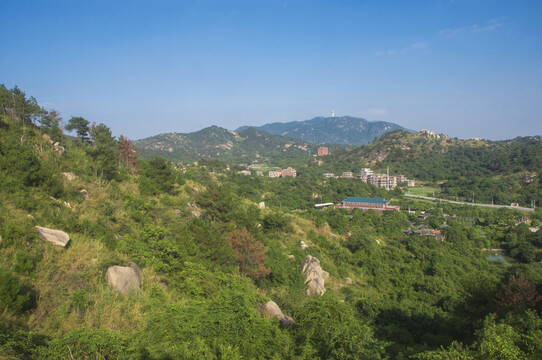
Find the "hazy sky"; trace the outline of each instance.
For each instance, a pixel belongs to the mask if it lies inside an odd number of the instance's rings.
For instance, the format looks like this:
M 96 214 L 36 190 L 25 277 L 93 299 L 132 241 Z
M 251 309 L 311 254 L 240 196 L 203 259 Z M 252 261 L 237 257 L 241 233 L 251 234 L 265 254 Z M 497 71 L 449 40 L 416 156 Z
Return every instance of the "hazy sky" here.
M 500 0 L 368 1 L 262 1 L 258 0 L 188 1 L 40 1 L 0 0 L 0 82 L 11 88 L 16 85 L 47 108 L 60 111 L 65 120 L 77 115 L 110 126 L 115 134 L 137 139 L 165 132 L 191 132 L 212 125 L 233 129 L 239 126 L 310 119 L 316 116 L 343 115 L 390 121 L 415 130 L 424 128 L 461 138 L 477 137 L 499 139 L 542 134 L 542 0 Z

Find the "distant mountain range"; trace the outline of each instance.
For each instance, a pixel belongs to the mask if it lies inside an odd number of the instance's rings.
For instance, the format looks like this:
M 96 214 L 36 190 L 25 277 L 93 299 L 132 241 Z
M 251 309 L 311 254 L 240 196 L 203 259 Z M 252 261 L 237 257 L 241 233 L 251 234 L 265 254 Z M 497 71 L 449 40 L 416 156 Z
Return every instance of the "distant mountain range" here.
M 302 140 L 317 144 L 325 143 L 347 145 L 365 145 L 387 133 L 396 130 L 401 130 L 410 131 L 397 124 L 381 121 L 372 122 L 362 118 L 358 118 L 347 116 L 340 117 L 316 117 L 310 120 L 281 123 L 277 122 L 263 125 L 255 128 L 268 133 Z M 242 131 L 248 128 L 248 126 L 242 126 L 235 131 Z
M 144 158 L 150 158 L 157 155 L 175 162 L 183 162 L 194 161 L 204 158 L 213 158 L 232 163 L 246 163 L 261 162 L 276 163 L 282 160 L 300 159 L 316 153 L 318 145 L 331 143 L 335 150 L 348 146 L 367 144 L 374 140 L 391 131 L 404 128 L 396 124 L 385 122 L 370 122 L 364 119 L 345 116 L 343 117 L 318 117 L 311 120 L 285 123 L 278 123 L 268 124 L 258 127 L 243 126 L 234 131 L 214 126 L 190 133 L 166 133 L 135 141 L 136 151 Z
M 225 129 L 216 126 L 212 126 L 193 133 L 166 133 L 143 139 L 134 142 L 138 154 L 144 158 L 150 158 L 157 155 L 175 162 L 187 162 L 196 161 L 203 158 L 213 158 L 232 163 L 240 163 L 267 162 L 271 159 L 282 159 L 307 157 L 316 151 L 316 146 L 304 141 L 271 134 L 252 128 L 248 128 L 238 132 Z

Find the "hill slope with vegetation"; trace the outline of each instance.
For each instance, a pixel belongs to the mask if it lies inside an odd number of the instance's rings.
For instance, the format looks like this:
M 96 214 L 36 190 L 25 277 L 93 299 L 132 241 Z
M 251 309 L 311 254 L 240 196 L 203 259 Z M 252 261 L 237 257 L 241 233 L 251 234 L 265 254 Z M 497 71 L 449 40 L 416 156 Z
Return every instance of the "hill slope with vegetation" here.
M 331 144 L 352 145 L 364 145 L 369 143 L 387 133 L 398 129 L 407 130 L 401 126 L 393 123 L 381 121 L 369 121 L 365 119 L 348 116 L 340 117 L 317 117 L 310 120 L 281 123 L 277 122 L 263 125 L 255 128 L 269 133 L 298 139 L 310 142 L 316 144 L 322 144 L 327 143 Z M 242 131 L 248 127 L 241 127 L 236 131 Z
M 471 200 L 474 192 L 478 202 L 501 204 L 519 203 L 530 207 L 534 199 L 538 205 L 542 203 L 542 180 L 539 172 L 542 167 L 542 138 L 538 136 L 519 138 L 504 141 L 462 140 L 423 133 L 414 134 L 402 131 L 394 131 L 366 146 L 335 152 L 322 160 L 329 171 L 352 168 L 358 172 L 361 167 L 369 167 L 384 173 L 388 167 L 391 174 L 404 174 L 411 179 L 440 186 L 440 191 L 434 195 L 452 199 Z
M 542 358 L 541 274 L 542 231 L 532 232 L 526 224 L 515 225 L 521 214 L 508 209 L 495 210 L 417 202 L 403 198 L 400 191 L 388 192 L 351 179 L 323 179 L 306 171 L 297 178 L 266 178 L 238 175 L 239 167 L 214 160 L 201 160 L 199 165 L 175 166 L 161 157 L 137 161 L 130 140 L 114 138 L 105 124 L 91 125 L 82 117 L 71 117 L 67 126 L 77 132 L 78 140 L 70 140 L 61 132 L 59 114 L 45 111 L 18 89 L 0 89 L 0 358 L 11 359 L 353 359 L 473 359 L 506 358 L 531 359 Z M 414 212 L 393 211 L 382 214 L 331 208 L 316 212 L 311 206 L 321 196 L 340 199 L 344 196 L 383 196 Z M 134 261 L 141 268 L 141 289 L 125 295 L 113 290 L 105 279 L 108 268 L 128 265 Z M 308 255 L 317 258 L 325 279 L 318 279 L 326 293 L 308 296 L 303 264 Z M 36 226 L 65 231 L 72 239 L 66 249 L 40 239 Z M 511 265 L 488 261 L 484 248 L 504 248 L 515 262 Z M 272 299 L 293 322 L 287 325 L 265 314 L 264 307 Z M 440 230 L 445 240 L 408 231 L 427 227 Z M 541 211 L 533 211 L 530 226 L 540 226 Z M 430 216 L 420 217 L 422 209 Z
M 192 162 L 204 158 L 213 158 L 232 163 L 273 163 L 277 157 L 283 160 L 304 158 L 308 158 L 310 152 L 315 153 L 316 147 L 307 142 L 271 134 L 251 128 L 238 132 L 231 131 L 215 126 L 195 132 L 186 134 L 176 133 L 167 133 L 140 140 L 134 142 L 137 151 L 144 158 L 151 158 L 155 156 L 160 156 L 175 162 Z

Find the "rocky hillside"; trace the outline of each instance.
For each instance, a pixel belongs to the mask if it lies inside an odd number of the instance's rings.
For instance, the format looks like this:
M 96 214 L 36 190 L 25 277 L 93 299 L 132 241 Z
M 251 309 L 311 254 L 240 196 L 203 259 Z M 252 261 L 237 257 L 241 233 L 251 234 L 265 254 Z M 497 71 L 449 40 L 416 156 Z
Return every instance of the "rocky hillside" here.
M 317 117 L 310 120 L 281 123 L 277 122 L 263 125 L 255 128 L 270 133 L 299 139 L 317 144 L 324 143 L 348 145 L 364 145 L 369 143 L 387 133 L 398 129 L 405 130 L 406 129 L 394 123 L 379 121 L 372 122 L 365 119 L 346 116 L 341 117 Z M 236 130 L 241 131 L 248 127 L 242 127 Z
M 227 130 L 216 126 L 212 126 L 193 133 L 167 133 L 135 141 L 136 151 L 144 158 L 150 158 L 157 155 L 175 162 L 187 162 L 196 161 L 203 158 L 214 158 L 233 163 L 271 162 L 278 157 L 283 158 L 308 158 L 310 150 L 313 154 L 317 148 L 308 142 L 271 134 L 252 128 L 247 128 L 239 132 Z

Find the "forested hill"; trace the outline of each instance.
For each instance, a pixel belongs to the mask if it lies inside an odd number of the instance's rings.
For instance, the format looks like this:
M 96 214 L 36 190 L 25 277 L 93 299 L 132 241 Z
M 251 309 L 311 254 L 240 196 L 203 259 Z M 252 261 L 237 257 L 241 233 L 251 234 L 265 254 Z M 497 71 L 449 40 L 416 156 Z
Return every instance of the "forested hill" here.
M 185 162 L 194 161 L 204 158 L 213 158 L 232 163 L 273 162 L 275 158 L 290 159 L 309 158 L 309 152 L 315 153 L 316 147 L 308 142 L 271 134 L 252 128 L 248 128 L 239 132 L 230 131 L 216 126 L 212 126 L 193 133 L 166 133 L 140 140 L 134 142 L 138 153 L 144 158 L 151 158 L 157 155 L 175 162 Z
M 396 173 L 401 173 L 420 180 L 437 181 L 461 177 L 476 176 L 509 175 L 517 173 L 538 172 L 542 167 L 542 140 L 541 136 L 518 138 L 504 141 L 470 140 L 461 140 L 443 135 L 434 135 L 422 132 L 418 133 L 410 133 L 403 131 L 395 131 L 385 135 L 369 145 L 337 152 L 324 160 L 331 162 L 338 161 L 356 163 L 364 163 L 382 169 L 389 167 Z
M 469 200 L 476 194 L 476 200 L 481 202 L 503 204 L 520 203 L 528 207 L 534 199 L 538 204 L 542 202 L 542 185 L 540 174 L 542 167 L 542 138 L 538 136 L 517 138 L 503 141 L 472 140 L 462 140 L 427 132 L 413 133 L 402 131 L 393 131 L 368 145 L 336 152 L 327 157 L 319 158 L 328 171 L 355 170 L 368 166 L 376 171 L 385 172 L 388 167 L 392 175 L 403 174 L 418 181 L 433 183 L 440 188 L 439 196 Z
M 401 126 L 390 122 L 378 121 L 372 122 L 362 118 L 357 118 L 349 116 L 344 116 L 340 117 L 316 117 L 310 120 L 281 123 L 277 122 L 263 125 L 255 128 L 270 133 L 290 137 L 307 141 L 318 144 L 324 143 L 348 145 L 362 145 L 370 143 L 375 139 L 391 131 L 399 129 L 407 130 Z M 242 131 L 248 127 L 241 127 L 236 131 Z

